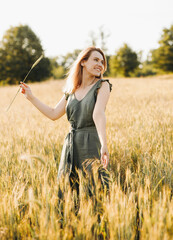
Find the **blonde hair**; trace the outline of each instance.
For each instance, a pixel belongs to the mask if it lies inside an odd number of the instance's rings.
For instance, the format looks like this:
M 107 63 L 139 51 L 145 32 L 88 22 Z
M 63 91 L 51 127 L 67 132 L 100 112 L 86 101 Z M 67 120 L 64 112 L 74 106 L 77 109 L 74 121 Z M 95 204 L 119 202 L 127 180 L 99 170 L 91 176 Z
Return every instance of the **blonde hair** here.
M 77 88 L 82 84 L 82 75 L 83 67 L 81 66 L 81 62 L 84 60 L 88 60 L 88 59 L 93 51 L 98 51 L 103 57 L 103 72 L 102 72 L 100 77 L 98 78 L 102 77 L 103 73 L 106 71 L 107 65 L 106 58 L 103 52 L 100 48 L 97 48 L 93 46 L 92 46 L 90 47 L 89 47 L 80 52 L 80 53 L 77 58 L 72 65 L 69 72 L 68 71 L 68 76 L 66 80 L 66 84 L 63 90 L 65 92 L 71 94 L 69 93 L 74 93 Z

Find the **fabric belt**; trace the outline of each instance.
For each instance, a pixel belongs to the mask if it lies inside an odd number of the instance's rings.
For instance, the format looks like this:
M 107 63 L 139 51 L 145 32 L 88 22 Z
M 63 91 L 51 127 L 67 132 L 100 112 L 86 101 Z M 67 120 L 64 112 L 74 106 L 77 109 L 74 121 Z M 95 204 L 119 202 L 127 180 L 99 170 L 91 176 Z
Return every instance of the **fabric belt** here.
M 93 132 L 93 133 L 97 131 L 95 126 L 86 127 L 82 128 L 74 128 L 72 124 L 71 127 L 70 131 L 68 135 L 69 145 L 69 154 L 70 156 L 69 161 L 70 159 L 69 166 L 69 176 L 72 170 L 73 162 L 73 152 L 74 138 L 75 132 Z

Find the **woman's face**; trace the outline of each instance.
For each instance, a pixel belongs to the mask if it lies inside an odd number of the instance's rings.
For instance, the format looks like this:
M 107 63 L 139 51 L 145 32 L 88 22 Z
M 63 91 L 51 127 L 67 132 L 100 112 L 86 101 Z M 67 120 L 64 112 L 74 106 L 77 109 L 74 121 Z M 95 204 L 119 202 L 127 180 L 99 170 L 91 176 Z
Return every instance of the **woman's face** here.
M 97 51 L 93 51 L 88 59 L 88 60 L 82 62 L 81 64 L 86 71 L 90 74 L 94 76 L 98 77 L 103 73 L 104 65 L 104 60 L 102 54 Z

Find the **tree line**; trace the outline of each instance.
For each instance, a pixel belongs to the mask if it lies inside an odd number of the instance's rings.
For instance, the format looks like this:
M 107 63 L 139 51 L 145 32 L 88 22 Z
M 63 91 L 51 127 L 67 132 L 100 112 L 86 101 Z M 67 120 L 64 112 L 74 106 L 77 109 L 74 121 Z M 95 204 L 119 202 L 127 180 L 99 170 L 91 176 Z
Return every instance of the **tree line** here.
M 157 49 L 153 49 L 149 52 L 146 60 L 142 62 L 141 58 L 142 54 L 142 51 L 137 53 L 126 43 L 125 43 L 111 55 L 107 54 L 106 42 L 110 34 L 105 31 L 102 26 L 100 27 L 97 35 L 93 32 L 89 33 L 90 41 L 90 45 L 97 46 L 100 40 L 100 46 L 106 54 L 108 66 L 106 76 L 117 77 L 121 76 L 130 77 L 136 77 L 152 75 L 163 73 L 169 73 L 173 72 L 173 24 L 169 28 L 164 28 L 161 35 L 159 42 L 158 41 L 159 46 Z M 0 43 L 0 84 L 17 84 L 24 79 L 26 74 L 32 65 L 44 52 L 40 39 L 36 35 L 28 25 L 21 25 L 14 27 L 10 27 L 5 33 Z M 31 73 L 29 77 L 29 82 L 40 81 L 50 78 L 59 79 L 65 78 L 69 68 L 78 55 L 81 49 L 75 49 L 74 51 L 65 55 L 57 56 L 53 58 L 44 57 Z

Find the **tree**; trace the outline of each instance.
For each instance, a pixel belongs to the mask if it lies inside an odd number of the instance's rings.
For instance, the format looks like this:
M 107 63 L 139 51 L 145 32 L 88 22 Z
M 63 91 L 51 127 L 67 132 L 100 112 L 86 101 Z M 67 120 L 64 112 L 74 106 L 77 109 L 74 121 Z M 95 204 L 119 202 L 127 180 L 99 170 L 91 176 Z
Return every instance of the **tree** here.
M 106 55 L 107 67 L 106 72 L 104 74 L 105 77 L 110 76 L 110 60 L 111 56 L 110 55 Z
M 67 55 L 62 55 L 52 58 L 49 59 L 51 64 L 51 76 L 55 79 L 61 79 L 65 78 L 68 71 L 73 63 L 77 58 L 79 54 L 82 51 L 79 49 L 75 49 L 74 51 L 66 54 Z
M 95 31 L 90 31 L 89 34 L 89 44 L 93 45 L 91 46 L 100 47 L 102 49 L 106 57 L 107 61 L 107 69 L 104 75 L 105 76 L 109 76 L 110 74 L 109 61 L 110 57 L 107 53 L 107 49 L 108 51 L 106 44 L 107 44 L 107 40 L 110 36 L 110 32 L 109 34 L 108 30 L 104 29 L 104 25 L 101 25 L 98 29 L 98 33 L 94 32 Z
M 152 60 L 153 66 L 157 68 L 158 69 L 162 70 L 165 72 L 173 72 L 173 25 L 169 28 L 171 29 L 164 28 L 162 33 L 161 38 L 159 41 L 160 46 L 158 47 L 160 48 L 151 51 L 152 55 Z
M 95 33 L 94 31 L 90 31 L 89 34 L 89 39 L 90 37 L 89 41 L 89 45 L 96 47 L 97 43 L 97 38 L 98 38 Z
M 106 46 L 107 40 L 110 36 L 110 32 L 109 34 L 108 30 L 104 29 L 104 25 L 101 25 L 98 29 L 98 33 L 94 32 L 95 31 L 90 31 L 89 34 L 89 44 L 96 47 L 100 47 L 103 51 L 105 54 L 106 56 L 107 54 L 107 48 Z
M 110 36 L 110 33 L 106 30 L 105 30 L 103 25 L 99 27 L 99 34 L 98 39 L 100 39 L 101 43 L 101 48 L 104 52 L 106 56 L 107 54 L 107 50 L 108 50 L 106 46 L 107 40 Z
M 61 64 L 60 66 L 58 62 L 59 58 L 60 57 L 52 57 L 54 58 L 49 58 L 51 65 L 51 76 L 55 79 L 63 79 L 65 75 L 65 69 Z
M 129 77 L 131 73 L 132 73 L 136 70 L 140 63 L 138 60 L 138 55 L 133 51 L 132 50 L 127 44 L 124 44 L 123 47 L 122 47 L 117 51 L 115 55 L 111 56 L 109 64 L 110 64 L 110 71 L 112 76 L 122 75 L 123 76 Z
M 142 77 L 140 76 L 144 77 L 147 76 L 156 75 L 157 71 L 153 68 L 153 64 L 151 63 L 152 62 L 147 60 L 145 61 L 141 64 L 140 68 L 137 69 L 137 71 L 135 71 L 135 76 L 138 77 Z
M 43 52 L 43 48 L 42 48 L 40 40 L 30 28 L 29 26 L 25 25 L 26 26 L 21 25 L 16 27 L 12 27 L 6 31 L 0 44 L 0 80 L 5 80 L 5 82 L 10 84 L 19 83 L 19 81 L 23 80 L 26 74 L 31 67 L 34 62 L 40 57 Z M 40 81 L 50 76 L 50 63 L 49 59 L 44 57 L 31 73 L 29 76 L 29 81 Z
M 61 64 L 65 69 L 69 69 L 73 63 L 77 58 L 79 54 L 81 51 L 80 49 L 75 49 L 73 52 L 69 53 L 68 53 L 64 56 L 61 57 Z

